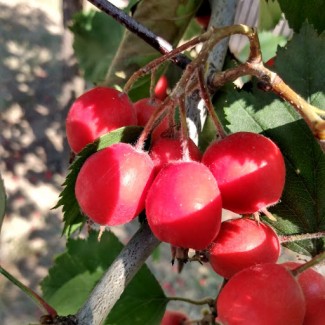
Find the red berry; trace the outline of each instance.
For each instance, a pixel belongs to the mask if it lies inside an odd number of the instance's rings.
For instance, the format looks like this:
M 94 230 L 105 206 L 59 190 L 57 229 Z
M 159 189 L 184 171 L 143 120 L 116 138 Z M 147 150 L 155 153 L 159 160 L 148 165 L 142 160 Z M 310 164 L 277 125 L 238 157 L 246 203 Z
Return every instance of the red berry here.
M 158 80 L 155 86 L 154 91 L 155 97 L 161 100 L 163 100 L 167 97 L 168 81 L 166 76 L 164 75 L 162 75 Z
M 154 141 L 150 150 L 149 154 L 153 161 L 157 172 L 168 163 L 174 161 L 181 160 L 183 156 L 182 144 L 181 139 L 177 138 L 169 138 L 161 137 L 156 141 Z M 188 142 L 190 158 L 195 161 L 200 161 L 202 156 L 200 150 L 190 138 Z
M 129 144 L 121 143 L 120 142 L 95 153 L 86 160 L 77 177 L 75 188 L 75 192 L 77 200 L 82 210 L 90 219 L 99 224 L 112 226 L 127 223 L 137 216 L 144 208 L 144 203 L 147 191 L 152 181 L 153 175 L 153 163 L 147 153 L 138 151 Z
M 325 316 L 325 277 L 321 274 L 314 270 L 310 268 L 298 275 L 298 281 L 303 291 L 305 297 L 306 303 L 306 313 L 304 323 L 304 325 L 311 325 L 324 324 Z M 286 262 L 282 264 L 289 269 L 292 270 L 296 268 L 303 263 L 291 262 Z
M 268 60 L 265 64 L 265 65 L 269 67 L 273 67 L 274 66 L 276 57 L 272 57 L 272 58 Z
M 104 87 L 96 87 L 81 95 L 72 105 L 66 118 L 66 130 L 68 142 L 72 150 L 76 153 L 80 152 L 87 144 L 91 143 L 100 136 L 115 129 L 129 125 L 136 125 L 137 122 L 134 108 L 127 95 L 118 91 L 116 89 Z
M 240 218 L 222 222 L 220 230 L 216 238 L 213 242 L 209 250 L 209 257 L 210 263 L 215 272 L 228 279 L 241 270 L 254 265 L 264 263 L 275 263 L 279 257 L 280 251 L 280 245 L 278 237 L 274 230 L 269 226 L 260 222 L 246 218 Z
M 222 324 L 237 325 L 247 324 L 262 325 L 302 325 L 305 313 L 305 299 L 301 288 L 296 280 L 290 272 L 283 266 L 276 264 L 267 263 L 254 266 L 245 269 L 234 275 L 227 283 L 221 291 L 216 304 L 218 319 Z
M 166 310 L 161 322 L 160 325 L 180 325 L 184 324 L 185 321 L 188 321 L 188 317 L 184 314 L 180 312 L 168 310 Z
M 216 141 L 211 144 L 203 155 L 202 162 L 209 167 L 216 179 L 221 193 L 224 208 L 240 214 L 248 214 L 260 211 L 278 202 L 283 191 L 285 180 L 285 166 L 283 157 L 279 149 L 276 144 L 266 137 L 259 134 L 247 132 L 239 132 L 230 135 L 221 141 Z
M 205 16 L 197 16 L 196 19 L 197 23 L 202 26 L 202 27 L 206 29 L 206 27 L 207 29 L 210 21 L 211 15 L 207 15 Z
M 145 126 L 149 120 L 151 116 L 159 106 L 162 102 L 159 100 L 154 100 L 150 98 L 144 98 L 134 103 L 134 106 L 139 126 Z M 152 139 L 159 139 L 162 133 L 166 131 L 169 126 L 168 119 L 166 116 L 160 123 L 153 131 L 151 137 L 152 135 Z
M 148 193 L 146 201 L 146 210 L 148 222 L 151 229 L 157 238 L 178 247 L 191 248 L 198 250 L 205 249 L 212 241 L 216 236 L 219 230 L 221 221 L 221 199 L 219 190 L 216 182 L 213 176 L 207 167 L 200 163 L 192 161 L 188 162 L 181 161 L 171 163 L 164 167 L 159 173 L 155 179 Z

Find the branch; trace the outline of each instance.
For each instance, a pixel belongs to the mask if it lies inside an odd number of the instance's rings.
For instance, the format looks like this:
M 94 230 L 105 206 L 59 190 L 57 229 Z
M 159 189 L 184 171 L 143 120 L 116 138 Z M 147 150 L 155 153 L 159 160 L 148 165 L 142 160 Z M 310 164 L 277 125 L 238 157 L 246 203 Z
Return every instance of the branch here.
M 164 39 L 151 31 L 143 25 L 138 22 L 131 17 L 122 10 L 113 5 L 112 3 L 106 0 L 87 0 L 99 9 L 110 16 L 123 25 L 130 31 L 136 35 L 162 54 L 165 54 L 169 52 L 173 49 L 173 46 Z M 190 60 L 186 55 L 181 54 L 175 57 L 171 60 L 183 70 L 190 61 Z
M 113 307 L 122 294 L 126 287 L 160 242 L 152 233 L 148 225 L 144 223 L 115 260 L 94 289 L 85 304 L 78 312 L 76 316 L 78 321 L 78 325 L 83 325 L 102 324 Z

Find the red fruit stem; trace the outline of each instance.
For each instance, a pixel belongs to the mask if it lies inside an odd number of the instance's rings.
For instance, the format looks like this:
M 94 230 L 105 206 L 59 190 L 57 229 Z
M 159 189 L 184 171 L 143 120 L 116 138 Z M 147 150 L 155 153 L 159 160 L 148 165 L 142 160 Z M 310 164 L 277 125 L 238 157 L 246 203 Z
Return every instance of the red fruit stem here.
M 17 279 L 2 267 L 0 265 L 0 273 L 4 275 L 8 280 L 14 284 L 20 289 L 29 297 L 35 302 L 37 306 L 41 307 L 47 314 L 53 317 L 57 316 L 57 314 L 56 310 L 44 301 L 44 299 L 31 289 L 26 286 Z
M 179 98 L 179 107 L 181 126 L 181 139 L 182 155 L 182 159 L 185 161 L 191 161 L 189 150 L 189 146 L 188 141 L 189 143 L 189 138 L 187 124 L 186 115 L 185 100 L 185 96 L 181 96 L 181 98 Z
M 281 244 L 287 243 L 304 240 L 311 239 L 315 239 L 325 237 L 325 232 L 319 232 L 315 233 L 310 233 L 295 235 L 279 235 L 279 240 Z
M 173 100 L 169 97 L 167 97 L 165 101 L 158 107 L 150 117 L 139 137 L 137 143 L 135 144 L 135 148 L 139 150 L 143 150 L 144 144 L 150 133 L 156 124 L 160 124 L 159 123 L 166 115 L 169 110 L 169 109 L 173 104 Z
M 291 269 L 291 273 L 294 275 L 292 276 L 298 276 L 303 272 L 310 268 L 322 263 L 324 263 L 325 257 L 325 252 L 323 252 L 314 257 L 309 261 L 303 264 L 292 270 Z
M 220 138 L 220 139 L 224 139 L 227 135 L 214 109 L 206 84 L 204 80 L 204 73 L 203 68 L 202 66 L 198 66 L 197 70 L 197 74 L 200 90 L 200 94 L 205 103 L 207 109 L 209 113 L 216 128 L 217 133 Z

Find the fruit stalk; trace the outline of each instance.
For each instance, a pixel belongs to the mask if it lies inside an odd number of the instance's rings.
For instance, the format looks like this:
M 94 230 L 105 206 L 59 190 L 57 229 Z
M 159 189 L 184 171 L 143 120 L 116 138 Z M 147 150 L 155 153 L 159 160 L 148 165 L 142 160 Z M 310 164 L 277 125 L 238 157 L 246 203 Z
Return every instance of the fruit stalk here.
M 154 249 L 158 246 L 160 242 L 152 233 L 148 225 L 144 223 L 114 261 L 94 289 L 83 306 L 81 308 L 76 315 L 78 321 L 78 325 L 93 325 L 102 324 L 110 311 L 122 294 L 126 287 L 150 255 Z

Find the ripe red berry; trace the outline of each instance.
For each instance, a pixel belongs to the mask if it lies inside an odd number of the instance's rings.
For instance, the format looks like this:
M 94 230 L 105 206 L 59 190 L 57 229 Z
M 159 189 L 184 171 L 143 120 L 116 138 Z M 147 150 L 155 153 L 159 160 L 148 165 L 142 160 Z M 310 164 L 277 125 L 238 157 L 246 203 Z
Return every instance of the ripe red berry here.
M 120 142 L 95 153 L 86 160 L 77 177 L 75 188 L 76 197 L 81 209 L 90 219 L 99 224 L 112 226 L 127 223 L 137 216 L 144 208 L 144 203 L 147 191 L 153 179 L 153 163 L 147 153 L 137 150 L 129 144 L 121 143 Z
M 87 144 L 91 143 L 100 136 L 115 129 L 125 126 L 137 124 L 136 116 L 134 108 L 127 95 L 115 89 L 106 87 L 96 87 L 81 95 L 72 105 L 66 118 L 66 132 L 68 142 L 72 150 L 76 153 L 80 152 Z
M 167 97 L 168 81 L 166 76 L 164 75 L 162 75 L 158 80 L 155 86 L 154 91 L 155 97 L 159 99 L 159 100 L 163 100 Z
M 306 313 L 304 321 L 304 325 L 311 325 L 324 324 L 325 316 L 325 277 L 321 274 L 314 270 L 310 268 L 299 274 L 297 278 L 300 285 L 303 291 L 305 297 L 306 303 Z M 291 262 L 286 262 L 282 264 L 289 269 L 292 270 L 296 268 L 303 263 Z
M 159 100 L 154 100 L 150 98 L 144 98 L 134 103 L 134 106 L 136 113 L 138 124 L 140 126 L 145 126 L 149 120 L 151 116 L 159 106 L 162 102 Z M 166 116 L 160 123 L 152 132 L 152 139 L 159 139 L 162 133 L 166 131 L 167 130 L 169 125 L 168 123 L 168 119 Z
M 278 202 L 283 191 L 285 180 L 285 166 L 283 157 L 279 149 L 273 141 L 259 134 L 248 132 L 239 132 L 230 135 L 221 141 L 216 141 L 211 144 L 203 155 L 202 162 L 209 167 L 216 179 L 221 193 L 224 208 L 240 214 L 248 214 L 258 212 Z
M 277 235 L 273 229 L 269 226 L 260 222 L 246 218 L 240 218 L 222 222 L 220 230 L 217 236 L 209 249 L 209 260 L 212 267 L 216 273 L 228 279 L 241 270 L 254 265 L 264 263 L 275 263 L 280 255 L 280 243 Z
M 273 67 L 274 66 L 276 57 L 273 57 L 269 59 L 265 64 L 267 67 Z
M 185 321 L 188 321 L 188 317 L 184 314 L 180 312 L 176 311 L 166 310 L 161 322 L 160 325 L 180 325 L 184 324 Z
M 155 166 L 156 172 L 160 171 L 162 167 L 169 163 L 173 161 L 181 160 L 183 155 L 182 144 L 181 139 L 177 138 L 172 138 L 160 137 L 158 140 L 154 141 L 150 150 L 149 154 L 153 161 Z M 195 161 L 200 161 L 202 156 L 200 150 L 190 138 L 188 142 L 190 158 Z
M 178 247 L 191 248 L 198 250 L 205 249 L 212 241 L 216 236 L 219 230 L 221 221 L 221 199 L 219 190 L 216 182 L 213 176 L 207 167 L 200 163 L 192 161 L 180 161 L 171 163 L 164 167 L 159 173 L 152 184 L 148 193 L 146 201 L 146 210 L 148 222 L 151 229 L 157 238 Z
M 222 324 L 237 325 L 247 324 L 262 325 L 302 325 L 305 313 L 305 299 L 301 288 L 294 276 L 282 265 L 268 263 L 254 266 L 243 270 L 233 276 L 227 283 L 221 291 L 216 304 L 218 319 Z

